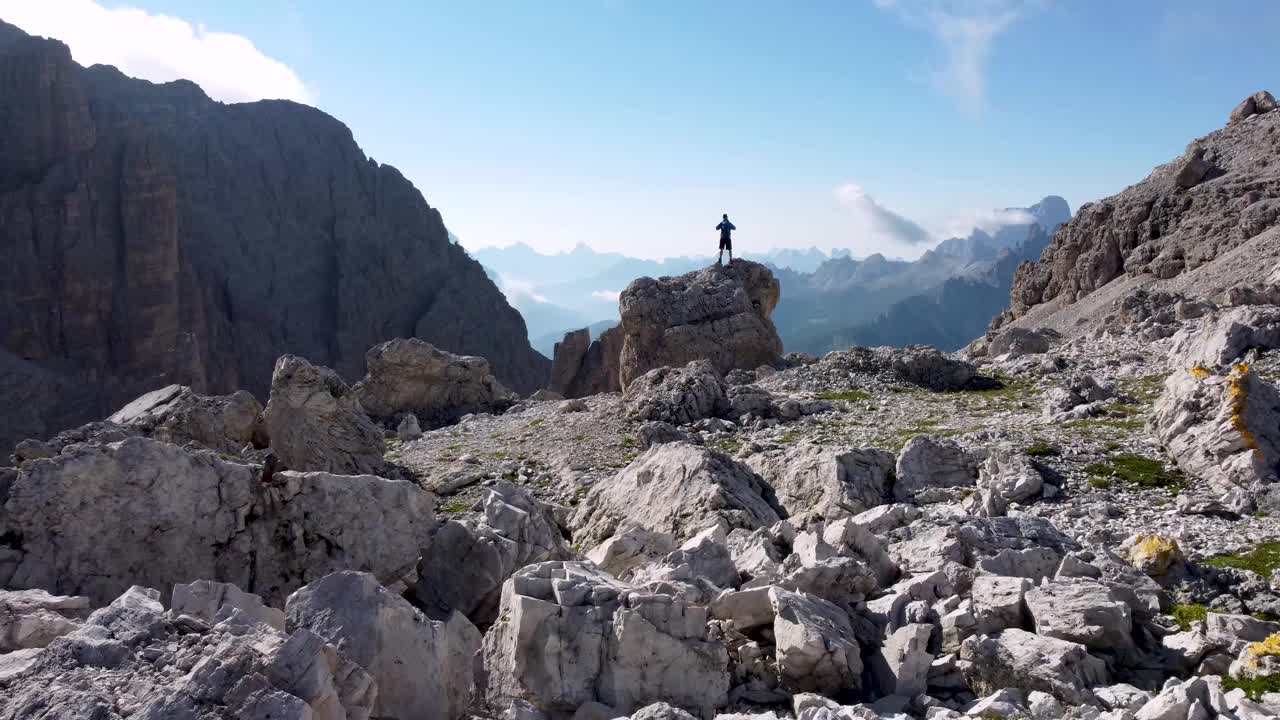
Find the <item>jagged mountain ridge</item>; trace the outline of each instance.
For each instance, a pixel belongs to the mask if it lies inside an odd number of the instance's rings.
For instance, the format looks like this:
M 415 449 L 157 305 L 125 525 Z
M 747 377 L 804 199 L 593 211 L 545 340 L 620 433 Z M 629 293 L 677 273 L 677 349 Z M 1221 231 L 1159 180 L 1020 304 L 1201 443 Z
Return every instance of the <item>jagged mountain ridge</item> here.
M 0 293 L 0 396 L 29 410 L 0 424 L 0 446 L 105 415 L 142 391 L 177 382 L 211 393 L 243 388 L 263 396 L 276 355 L 301 353 L 354 379 L 364 373 L 364 351 L 383 339 L 416 336 L 453 351 L 487 357 L 504 383 L 526 392 L 544 384 L 551 364 L 528 345 L 525 324 L 475 261 L 450 241 L 439 214 L 397 170 L 366 157 L 344 124 L 314 108 L 280 100 L 227 105 L 210 100 L 193 82 L 152 83 L 130 78 L 109 66 L 80 67 L 59 41 L 33 37 L 0 21 L 0 252 L 11 265 Z

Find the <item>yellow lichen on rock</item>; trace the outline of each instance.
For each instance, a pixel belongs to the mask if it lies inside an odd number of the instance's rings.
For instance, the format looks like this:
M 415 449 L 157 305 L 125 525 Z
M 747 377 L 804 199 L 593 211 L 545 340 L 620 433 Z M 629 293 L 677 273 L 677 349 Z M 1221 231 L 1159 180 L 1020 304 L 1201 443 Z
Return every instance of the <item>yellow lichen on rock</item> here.
M 1240 433 L 1246 448 L 1256 452 L 1259 448 L 1256 438 L 1248 428 L 1245 419 L 1248 401 L 1247 384 L 1250 369 L 1247 363 L 1239 363 L 1233 367 L 1233 372 L 1229 379 L 1229 397 L 1231 404 L 1231 419 L 1233 428 Z
M 1138 536 L 1129 552 L 1128 559 L 1135 567 L 1152 576 L 1160 576 L 1166 574 L 1172 565 L 1183 560 L 1183 555 L 1175 539 L 1161 535 Z
M 1202 380 L 1209 377 L 1212 373 L 1202 365 L 1197 364 L 1189 369 L 1190 374 L 1197 379 Z
M 1262 641 L 1251 643 L 1247 649 L 1247 653 L 1248 661 L 1251 667 L 1257 667 L 1263 657 L 1280 657 L 1280 633 L 1274 633 Z

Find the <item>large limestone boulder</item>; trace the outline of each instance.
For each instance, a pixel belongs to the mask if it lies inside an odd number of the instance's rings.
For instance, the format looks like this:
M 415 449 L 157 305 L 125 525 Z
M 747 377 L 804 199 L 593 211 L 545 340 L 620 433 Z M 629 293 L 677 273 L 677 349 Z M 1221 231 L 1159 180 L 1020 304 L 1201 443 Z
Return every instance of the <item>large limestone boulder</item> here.
M 713 523 L 724 522 L 727 528 L 757 529 L 775 524 L 786 512 L 778 504 L 772 489 L 748 467 L 716 451 L 682 442 L 673 442 L 653 447 L 612 478 L 596 484 L 580 504 L 572 520 L 575 540 L 585 547 L 593 547 L 626 527 L 638 527 L 651 532 L 667 534 L 682 543 Z
M 829 353 L 816 363 L 814 373 L 829 377 L 872 375 L 886 380 L 914 385 L 936 391 L 958 391 L 967 388 L 977 373 L 975 366 L 967 361 L 958 359 L 929 346 L 887 347 L 870 348 L 858 346 Z
M 1216 492 L 1248 490 L 1258 483 L 1274 482 L 1280 466 L 1280 392 L 1246 365 L 1239 365 L 1226 375 L 1213 375 L 1201 368 L 1175 371 L 1166 381 L 1164 392 L 1156 404 L 1152 425 L 1155 433 L 1184 472 L 1205 482 Z
M 768 593 L 774 612 L 773 634 L 776 646 L 776 660 L 779 677 L 786 688 L 794 692 L 834 693 L 860 687 L 862 668 L 861 651 L 848 614 L 835 605 L 815 596 L 773 588 Z
M 452 611 L 460 612 L 482 627 L 487 627 L 496 618 L 502 584 L 517 570 L 531 564 L 552 560 L 568 560 L 574 556 L 561 534 L 551 510 L 533 497 L 531 492 L 500 479 L 485 494 L 481 518 L 447 521 L 432 533 L 423 548 L 417 566 L 418 579 L 414 587 L 415 600 L 434 617 L 447 619 Z
M 1109 683 L 1109 677 L 1105 662 L 1088 654 L 1085 646 L 1016 629 L 1008 629 L 994 635 L 979 635 L 968 638 L 961 646 L 961 660 L 965 662 L 965 675 L 973 691 L 981 695 L 1012 687 L 1049 693 L 1062 702 L 1072 705 L 1097 705 L 1098 701 L 1089 688 Z
M 981 458 L 966 450 L 952 440 L 925 435 L 919 435 L 908 441 L 899 454 L 895 466 L 896 481 L 893 487 L 893 493 L 896 500 L 926 502 L 940 489 L 972 486 L 976 483 Z
M 666 595 L 652 595 L 636 591 L 587 563 L 549 562 L 526 567 L 509 579 L 503 589 L 500 619 L 483 639 L 484 695 L 491 709 L 499 713 L 520 699 L 549 714 L 570 714 L 588 702 L 604 703 L 622 716 L 659 700 L 707 718 L 726 704 L 729 683 L 727 650 L 721 643 L 707 640 L 707 609 Z
M 1011 447 L 1003 446 L 991 452 L 980 468 L 977 483 L 978 492 L 972 497 L 975 514 L 987 517 L 1003 516 L 1011 503 L 1021 503 L 1039 495 L 1043 485 L 1043 476 L 1028 455 L 1014 451 Z
M 1046 329 L 1008 328 L 991 339 L 987 347 L 987 355 L 991 357 L 1007 356 L 1010 360 L 1026 355 L 1046 353 L 1050 350 L 1054 341 L 1061 338 L 1056 332 Z
M 21 538 L 16 559 L 8 562 L 0 555 L 0 587 L 43 588 L 60 593 L 87 595 L 97 603 L 106 603 L 137 582 L 164 588 L 202 578 L 233 583 L 277 606 L 293 589 L 338 569 L 369 571 L 388 584 L 410 572 L 434 525 L 434 496 L 409 482 L 369 476 L 338 476 L 326 473 L 278 472 L 267 485 L 261 482 L 261 469 L 137 436 L 112 445 L 69 448 L 56 458 L 29 463 L 17 472 L 0 518 L 0 535 Z
M 1132 613 L 1121 592 L 1100 582 L 1083 579 L 1076 579 L 1066 582 L 1046 582 L 1026 592 L 1026 604 L 1033 619 L 1037 634 L 1079 643 L 1091 649 L 1120 652 L 1133 647 Z
M 258 595 L 244 592 L 233 584 L 206 580 L 198 580 L 174 585 L 171 597 L 170 609 L 174 615 L 189 615 L 213 625 L 217 615 L 224 607 L 231 607 L 241 612 L 246 619 L 266 624 L 280 631 L 285 631 L 285 615 L 282 610 L 265 605 Z
M 383 471 L 383 433 L 365 413 L 359 401 L 337 374 L 328 368 L 314 365 L 299 356 L 285 355 L 277 361 L 272 378 L 271 395 L 263 415 L 273 448 L 284 467 L 295 470 L 311 470 L 345 474 L 377 474 Z
M 309 631 L 299 630 L 287 635 L 227 605 L 219 611 L 212 625 L 196 618 L 165 613 L 157 591 L 135 586 L 89 617 L 82 627 L 52 643 L 30 659 L 23 670 L 0 679 L 0 716 L 60 718 L 199 718 L 274 720 L 368 720 L 379 691 L 372 677 L 337 649 Z
M 390 592 L 368 573 L 345 571 L 331 574 L 292 593 L 286 605 L 289 632 L 305 629 L 339 648 L 345 656 L 365 669 L 377 683 L 378 693 L 372 714 L 379 717 L 431 720 L 455 720 L 465 714 L 474 693 L 473 657 L 480 648 L 481 634 L 464 616 L 454 613 L 446 622 L 432 621 L 398 595 Z
M 267 439 L 261 421 L 262 405 L 249 393 L 242 390 L 226 396 L 203 396 L 186 386 L 170 385 L 137 398 L 108 418 L 108 422 L 136 429 L 150 437 L 175 444 L 195 443 L 203 447 L 227 453 L 237 453 L 247 445 L 265 446 Z
M 779 452 L 754 454 L 746 463 L 773 487 L 778 499 L 795 525 L 802 527 L 816 520 L 833 520 L 856 515 L 891 500 L 893 486 L 894 456 L 879 449 L 842 450 L 805 444 L 791 447 Z
M 80 626 L 80 622 L 88 613 L 90 599 L 82 596 L 56 596 L 39 589 L 26 590 L 0 590 L 0 654 L 19 650 L 45 647 L 56 638 L 71 632 Z
M 463 415 L 504 409 L 514 403 L 514 397 L 494 376 L 486 358 L 457 355 L 441 350 L 422 340 L 401 338 L 381 343 L 369 349 L 365 357 L 367 371 L 363 379 L 350 389 L 367 414 L 380 418 L 390 418 L 412 412 L 425 427 L 432 428 L 455 422 Z
M 688 424 L 704 418 L 716 417 L 728 414 L 730 407 L 724 380 L 709 361 L 699 360 L 682 367 L 660 367 L 644 373 L 628 385 L 623 397 L 627 415 L 636 420 L 662 422 L 678 425 Z
M 1187 370 L 1198 367 L 1213 370 L 1243 358 L 1250 348 L 1265 350 L 1280 347 L 1280 307 L 1250 305 L 1226 309 L 1203 320 L 1198 327 L 1178 332 L 1173 338 L 1170 357 L 1176 369 Z
M 649 370 L 664 366 L 680 367 L 693 360 L 706 359 L 721 375 L 737 368 L 746 370 L 777 363 L 782 355 L 782 343 L 770 318 L 780 296 L 780 284 L 767 267 L 750 261 L 736 260 L 731 267 L 716 265 L 675 278 L 641 278 L 634 281 L 620 294 L 619 306 L 624 337 L 620 363 L 620 381 L 624 388 Z
M 1229 118 L 1229 124 L 1236 124 L 1242 122 L 1255 115 L 1263 114 L 1277 109 L 1277 101 L 1271 93 L 1264 90 L 1256 93 L 1246 98 L 1231 111 Z

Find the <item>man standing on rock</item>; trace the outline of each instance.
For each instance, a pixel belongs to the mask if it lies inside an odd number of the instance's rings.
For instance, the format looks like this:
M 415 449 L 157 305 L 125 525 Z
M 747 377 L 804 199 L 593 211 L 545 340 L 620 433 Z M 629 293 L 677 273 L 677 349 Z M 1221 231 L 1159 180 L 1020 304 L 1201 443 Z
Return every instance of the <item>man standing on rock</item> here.
M 729 255 L 729 266 L 732 266 L 733 254 L 731 236 L 731 232 L 737 228 L 729 221 L 727 214 L 722 215 L 723 220 L 715 228 L 720 231 L 720 240 L 719 245 L 720 253 L 718 264 L 722 262 L 724 251 L 728 249 Z

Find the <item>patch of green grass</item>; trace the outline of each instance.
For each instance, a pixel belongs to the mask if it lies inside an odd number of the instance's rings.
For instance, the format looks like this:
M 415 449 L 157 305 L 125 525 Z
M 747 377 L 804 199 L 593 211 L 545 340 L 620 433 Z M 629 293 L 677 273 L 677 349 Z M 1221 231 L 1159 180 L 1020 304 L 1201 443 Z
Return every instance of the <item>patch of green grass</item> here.
M 872 396 L 867 392 L 859 390 L 850 390 L 852 391 L 830 392 L 823 392 L 816 394 L 819 399 L 831 401 L 839 401 L 860 402 L 870 400 Z
M 629 464 L 633 461 L 638 457 L 638 453 L 633 453 L 626 454 L 621 458 L 621 462 L 625 465 L 625 464 Z
M 1104 451 L 1108 452 L 1108 453 L 1117 451 L 1123 447 L 1122 443 L 1115 441 L 1109 441 L 1104 444 Z
M 727 437 L 712 442 L 712 447 L 728 455 L 732 455 L 736 454 L 743 444 L 741 440 L 735 437 Z
M 1096 489 L 1109 489 L 1112 485 L 1111 481 L 1107 478 L 1095 476 L 1091 476 L 1087 481 L 1090 486 Z
M 1026 454 L 1032 457 L 1056 457 L 1062 454 L 1060 449 L 1046 441 L 1038 439 L 1025 449 Z
M 1193 622 L 1204 621 L 1207 617 L 1207 608 L 1202 605 L 1190 604 L 1192 605 L 1177 605 L 1172 609 L 1171 614 L 1183 632 L 1190 630 Z
M 473 504 L 461 499 L 455 499 L 441 505 L 439 511 L 446 513 L 459 513 L 468 511 Z
M 627 448 L 635 448 L 639 446 L 639 442 L 636 438 L 629 436 L 625 436 L 621 442 L 622 447 Z
M 528 425 L 529 428 L 534 428 L 538 427 L 542 425 L 546 422 L 545 419 L 540 418 L 532 421 Z
M 1114 455 L 1101 462 L 1091 464 L 1084 469 L 1092 478 L 1116 478 L 1124 482 L 1147 488 L 1163 488 L 1177 493 L 1185 484 L 1185 477 L 1177 469 L 1169 470 L 1161 461 L 1134 455 Z
M 778 438 L 778 442 L 781 444 L 790 444 L 794 443 L 800 439 L 801 435 L 795 431 L 788 431 Z
M 1150 404 L 1156 400 L 1160 394 L 1168 375 L 1153 375 L 1125 380 L 1120 383 L 1121 391 L 1142 403 Z
M 1239 679 L 1227 675 L 1223 675 L 1223 690 L 1228 691 L 1241 688 L 1249 698 L 1258 702 L 1264 694 L 1280 692 L 1280 674 L 1251 679 Z
M 1221 568 L 1232 568 L 1252 571 L 1264 577 L 1269 577 L 1274 570 L 1280 567 L 1280 542 L 1266 542 L 1258 545 L 1248 552 L 1240 555 L 1226 555 L 1218 556 L 1204 560 L 1201 564 Z

